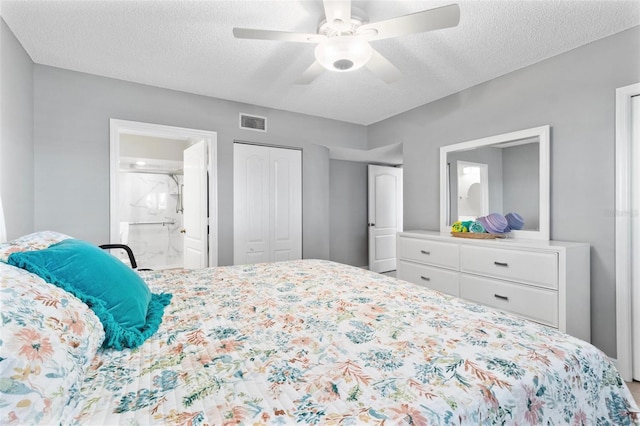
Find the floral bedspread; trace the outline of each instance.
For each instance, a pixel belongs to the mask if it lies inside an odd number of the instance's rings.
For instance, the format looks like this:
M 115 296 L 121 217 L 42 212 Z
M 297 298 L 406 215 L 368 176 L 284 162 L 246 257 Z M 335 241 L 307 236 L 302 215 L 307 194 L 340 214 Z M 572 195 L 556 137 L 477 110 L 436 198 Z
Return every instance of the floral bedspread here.
M 154 292 L 172 292 L 174 296 L 158 333 L 137 350 L 100 350 L 90 366 L 78 395 L 77 404 L 68 406 L 61 423 L 92 424 L 333 424 L 424 424 L 445 425 L 546 424 L 619 425 L 638 424 L 638 410 L 628 389 L 607 357 L 591 345 L 547 327 L 381 275 L 327 261 L 309 260 L 185 271 L 148 272 L 143 276 Z

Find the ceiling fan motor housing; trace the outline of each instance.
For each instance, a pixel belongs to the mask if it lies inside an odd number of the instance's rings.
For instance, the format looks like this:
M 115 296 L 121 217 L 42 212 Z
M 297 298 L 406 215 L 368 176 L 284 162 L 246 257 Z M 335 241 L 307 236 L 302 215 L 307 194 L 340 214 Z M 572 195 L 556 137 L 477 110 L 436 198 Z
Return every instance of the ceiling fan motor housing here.
M 315 47 L 315 55 L 318 62 L 328 70 L 341 72 L 352 71 L 361 67 L 372 57 L 372 49 L 369 43 L 362 38 L 351 35 L 341 35 L 325 39 Z

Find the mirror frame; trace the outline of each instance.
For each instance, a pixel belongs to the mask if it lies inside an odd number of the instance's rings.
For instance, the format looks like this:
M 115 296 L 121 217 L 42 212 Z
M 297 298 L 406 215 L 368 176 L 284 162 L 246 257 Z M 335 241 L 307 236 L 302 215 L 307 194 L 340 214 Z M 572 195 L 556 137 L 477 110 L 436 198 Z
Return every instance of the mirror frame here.
M 449 233 L 451 229 L 451 225 L 447 223 L 447 206 L 448 194 L 447 153 L 475 148 L 533 138 L 537 137 L 539 141 L 539 229 L 535 231 L 527 230 L 511 231 L 511 236 L 515 238 L 549 240 L 550 232 L 550 125 L 537 127 L 469 141 L 440 147 L 440 232 Z

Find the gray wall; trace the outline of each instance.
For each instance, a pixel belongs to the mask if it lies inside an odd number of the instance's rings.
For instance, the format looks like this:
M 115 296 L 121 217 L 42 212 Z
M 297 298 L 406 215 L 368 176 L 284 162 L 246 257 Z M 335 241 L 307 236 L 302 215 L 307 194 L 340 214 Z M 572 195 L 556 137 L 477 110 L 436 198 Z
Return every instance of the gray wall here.
M 40 65 L 36 65 L 34 75 L 35 123 L 35 228 L 52 229 L 97 243 L 109 241 L 109 118 L 216 131 L 218 136 L 219 265 L 233 263 L 233 140 L 241 140 L 303 148 L 303 257 L 329 259 L 331 230 L 330 169 L 328 150 L 318 145 L 328 143 L 332 145 L 363 149 L 367 146 L 366 127 L 347 123 L 153 87 Z M 238 128 L 239 112 L 268 117 L 268 134 Z
M 8 240 L 34 231 L 34 172 L 33 158 L 34 154 L 33 135 L 33 63 L 4 21 L 0 18 L 0 45 L 1 87 L 0 166 L 0 192 L 2 196 Z
M 614 235 L 614 193 L 615 89 L 640 81 L 640 26 L 628 30 L 393 117 L 368 127 L 369 148 L 381 146 L 391 139 L 404 143 L 404 195 L 405 229 L 439 229 L 439 147 L 445 145 L 548 124 L 552 126 L 551 145 L 551 239 L 591 243 L 591 282 L 592 342 L 610 356 L 616 356 Z
M 337 160 L 330 160 L 330 195 L 331 211 L 330 260 L 359 267 L 368 265 L 367 190 L 368 172 L 367 164 L 357 162 Z

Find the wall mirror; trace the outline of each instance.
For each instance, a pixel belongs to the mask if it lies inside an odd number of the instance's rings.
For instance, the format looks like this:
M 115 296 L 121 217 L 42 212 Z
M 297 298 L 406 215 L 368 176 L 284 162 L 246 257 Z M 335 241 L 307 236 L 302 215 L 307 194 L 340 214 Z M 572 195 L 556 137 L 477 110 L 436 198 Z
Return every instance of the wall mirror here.
M 549 240 L 550 125 L 528 129 L 440 147 L 440 231 L 448 233 L 452 223 L 458 220 L 471 220 L 494 212 L 505 215 L 510 212 L 518 213 L 524 220 L 523 230 L 511 231 L 510 236 L 520 238 Z

